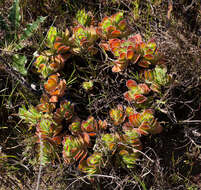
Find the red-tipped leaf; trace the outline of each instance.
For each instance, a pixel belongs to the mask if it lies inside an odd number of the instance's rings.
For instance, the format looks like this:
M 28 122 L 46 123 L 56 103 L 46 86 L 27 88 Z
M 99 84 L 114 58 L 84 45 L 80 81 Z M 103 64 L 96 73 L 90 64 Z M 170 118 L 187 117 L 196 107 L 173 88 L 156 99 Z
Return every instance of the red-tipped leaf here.
M 128 50 L 127 53 L 127 58 L 128 60 L 132 60 L 134 56 L 134 52 L 132 50 Z
M 126 20 L 123 20 L 119 22 L 118 26 L 121 31 L 124 31 L 126 28 L 127 24 Z
M 132 80 L 128 80 L 126 83 L 126 85 L 129 89 L 133 87 L 137 87 L 137 85 L 136 81 Z
M 123 33 L 119 30 L 114 30 L 116 31 L 111 32 L 111 37 L 117 37 L 121 35 Z
M 148 98 L 140 94 L 136 95 L 134 95 L 134 99 L 137 104 L 141 104 L 145 102 L 147 99 Z

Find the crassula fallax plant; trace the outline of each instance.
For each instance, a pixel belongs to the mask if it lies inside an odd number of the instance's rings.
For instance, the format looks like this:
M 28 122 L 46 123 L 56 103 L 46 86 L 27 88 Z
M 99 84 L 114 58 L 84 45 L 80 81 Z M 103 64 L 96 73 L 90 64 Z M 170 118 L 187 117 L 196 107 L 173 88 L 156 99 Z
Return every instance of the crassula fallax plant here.
M 147 97 L 145 95 L 149 94 L 150 90 L 148 86 L 145 83 L 137 84 L 136 81 L 132 80 L 128 80 L 126 84 L 126 85 L 128 88 L 130 90 L 124 93 L 124 97 L 127 101 L 136 103 L 137 104 L 141 104 L 146 102 L 147 101 Z
M 162 64 L 161 58 L 161 54 L 158 51 L 156 42 L 153 41 L 155 40 L 151 40 L 146 43 L 142 41 L 142 38 L 140 34 L 136 34 L 138 35 L 132 35 L 125 39 L 111 38 L 113 39 L 108 40 L 108 42 L 101 42 L 100 45 L 105 51 L 113 52 L 112 53 L 114 56 L 115 60 L 112 65 L 114 65 L 112 69 L 113 72 L 119 72 L 124 70 L 128 65 L 129 64 L 137 65 L 143 68 L 148 68 L 153 65 Z
M 103 160 L 102 155 L 103 157 L 102 153 L 96 152 L 95 152 L 91 155 L 85 160 L 81 162 L 80 163 L 78 167 L 80 171 L 90 174 L 93 174 L 100 173 Z
M 58 98 L 63 96 L 66 88 L 66 81 L 64 79 L 60 79 L 59 76 L 60 76 L 58 72 L 57 74 L 55 74 L 51 75 L 48 79 L 44 84 L 44 87 L 46 92 L 50 97 L 50 102 L 58 102 Z
M 110 114 L 110 118 L 112 119 L 114 125 L 118 125 L 123 123 L 125 119 L 124 110 L 122 105 L 118 105 L 117 108 L 111 109 L 109 113 Z
M 144 43 L 140 34 L 133 35 L 128 29 L 127 21 L 125 20 L 123 12 L 119 12 L 109 17 L 105 17 L 97 26 L 92 15 L 83 10 L 76 15 L 77 20 L 74 26 L 68 29 L 63 32 L 54 27 L 50 27 L 45 42 L 46 50 L 42 51 L 36 58 L 34 65 L 38 72 L 41 76 L 44 88 L 42 96 L 38 105 L 34 106 L 30 105 L 28 110 L 24 106 L 19 109 L 19 116 L 28 124 L 30 128 L 35 129 L 35 133 L 38 155 L 38 159 L 41 164 L 45 165 L 59 159 L 61 152 L 60 148 L 62 147 L 63 162 L 67 165 L 77 164 L 79 170 L 90 175 L 101 173 L 101 168 L 105 167 L 105 161 L 113 157 L 118 167 L 134 168 L 140 158 L 143 148 L 140 139 L 142 135 L 153 135 L 161 133 L 163 129 L 154 114 L 154 99 L 163 93 L 164 88 L 170 84 L 172 78 L 167 74 L 167 70 L 164 65 L 156 43 L 153 39 Z M 77 56 L 82 59 L 89 58 L 98 58 L 99 53 L 104 54 L 113 65 L 112 72 L 118 72 L 125 71 L 128 66 L 136 71 L 140 76 L 138 80 L 129 80 L 125 83 L 128 89 L 122 96 L 130 106 L 123 105 L 123 102 L 115 106 L 108 111 L 108 116 L 103 120 L 97 119 L 98 115 L 91 115 L 81 121 L 82 116 L 76 115 L 73 103 L 67 99 L 68 83 L 65 79 L 62 79 L 62 70 L 67 63 L 71 66 L 70 60 Z M 80 84 L 85 90 L 89 94 L 94 85 L 92 80 Z
M 88 91 L 93 89 L 94 84 L 93 81 L 89 80 L 91 81 L 87 81 L 82 83 L 82 88 L 83 86 L 84 90 Z
M 36 60 L 34 63 L 34 65 L 39 73 L 41 73 L 42 77 L 45 78 L 51 74 L 52 74 L 60 70 L 64 67 L 64 63 L 70 58 L 71 54 L 71 50 L 73 45 L 70 39 L 69 38 L 69 32 L 67 28 L 65 32 L 58 32 L 56 28 L 51 26 L 48 32 L 46 41 L 46 45 L 48 49 L 40 53 L 41 54 L 36 56 Z
M 134 108 L 130 107 L 123 107 L 122 105 L 118 105 L 117 107 L 110 110 L 110 115 L 112 123 L 114 126 L 114 131 L 116 128 L 116 133 L 106 133 L 101 135 L 101 139 L 103 148 L 106 155 L 110 153 L 115 156 L 118 161 L 120 165 L 123 165 L 129 168 L 133 168 L 139 158 L 140 154 L 139 150 L 142 150 L 142 144 L 139 138 L 143 135 L 147 135 L 151 134 L 152 135 L 161 133 L 163 129 L 160 124 L 154 116 L 154 111 L 150 109 L 145 109 L 138 113 Z
M 57 154 L 58 147 L 61 143 L 63 138 L 63 134 L 61 132 L 63 129 L 62 120 L 66 120 L 68 123 L 74 115 L 74 111 L 73 106 L 70 102 L 66 101 L 60 103 L 60 107 L 56 109 L 56 107 L 55 103 L 51 103 L 48 99 L 47 95 L 43 95 L 41 99 L 41 103 L 35 107 L 31 106 L 28 110 L 24 107 L 20 108 L 19 111 L 19 115 L 29 126 L 33 128 L 35 125 L 35 143 L 37 143 L 38 158 L 41 164 L 44 165 L 51 162 L 57 158 L 58 158 Z
M 87 120 L 85 120 L 81 121 L 77 116 L 74 120 L 69 126 L 69 130 L 70 130 L 72 134 L 77 136 L 83 133 L 85 133 L 87 135 L 92 137 L 97 135 L 97 133 L 103 131 L 107 129 L 107 124 L 106 120 L 102 121 L 102 120 L 97 121 L 93 116 L 89 116 Z
M 142 149 L 142 145 L 140 139 L 141 133 L 133 126 L 129 125 L 129 128 L 126 120 L 128 119 L 128 115 L 133 113 L 136 111 L 130 107 L 124 109 L 122 105 L 118 105 L 117 108 L 111 109 L 110 111 L 110 115 L 112 122 L 113 125 L 114 123 L 114 128 L 118 127 L 118 131 L 117 129 L 115 133 L 106 133 L 101 135 L 101 138 L 103 149 L 106 155 L 110 154 L 114 155 L 118 163 L 127 167 L 130 168 L 134 167 L 139 156 L 140 155 L 138 151 Z
M 119 12 L 109 17 L 104 17 L 100 23 L 98 25 L 97 32 L 101 38 L 105 39 L 109 39 L 113 38 L 122 37 L 128 34 L 127 27 L 127 23 L 123 16 L 124 13 L 123 12 Z
M 74 53 L 81 54 L 83 54 L 87 52 L 87 54 L 91 55 L 95 55 L 98 51 L 98 49 L 94 47 L 95 42 L 98 38 L 98 36 L 96 32 L 95 26 L 85 27 L 81 25 L 76 26 L 78 27 L 73 28 L 73 34 L 72 39 L 75 44 L 76 44 L 76 48 L 73 48 Z
M 61 101 L 60 106 L 61 107 L 57 108 L 53 115 L 53 118 L 56 123 L 61 124 L 63 120 L 68 121 L 69 121 L 73 118 L 74 114 L 74 106 L 70 101 L 64 100 L 65 101 Z
M 129 116 L 129 125 L 135 128 L 137 128 L 137 132 L 141 134 L 141 135 L 156 134 L 161 133 L 163 129 L 159 122 L 155 119 L 154 114 L 152 109 L 146 109 L 139 113 L 134 113 L 134 114 Z
M 86 12 L 86 10 L 84 9 L 80 10 L 79 9 L 76 15 L 76 21 L 75 19 L 76 25 L 81 25 L 85 27 L 92 25 L 93 25 L 94 17 L 93 19 L 93 14 L 90 12 Z
M 143 80 L 149 85 L 151 90 L 157 93 L 161 93 L 161 89 L 162 87 L 166 87 L 170 84 L 171 80 L 171 75 L 167 74 L 167 69 L 164 65 L 158 66 L 158 65 L 152 70 L 147 70 L 143 71 L 140 75 L 142 79 Z
M 88 152 L 87 147 L 88 147 L 90 143 L 88 137 L 86 138 L 84 134 L 83 135 L 79 135 L 78 137 L 71 136 L 71 135 L 64 137 L 63 144 L 63 155 L 64 161 L 68 164 L 74 163 L 74 162 L 79 160 L 82 161 L 86 157 Z

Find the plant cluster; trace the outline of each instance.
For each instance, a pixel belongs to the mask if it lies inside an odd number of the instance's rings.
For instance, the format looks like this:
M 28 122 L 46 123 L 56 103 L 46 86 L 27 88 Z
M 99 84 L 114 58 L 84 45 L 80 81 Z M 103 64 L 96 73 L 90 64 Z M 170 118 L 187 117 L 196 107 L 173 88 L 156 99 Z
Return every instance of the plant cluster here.
M 150 108 L 154 101 L 153 95 L 155 92 L 158 97 L 162 92 L 162 87 L 167 86 L 170 82 L 170 78 L 165 67 L 162 63 L 161 55 L 158 51 L 156 43 L 152 40 L 148 42 L 143 42 L 140 35 L 130 35 L 127 24 L 122 12 L 117 13 L 109 17 L 105 17 L 96 27 L 93 21 L 92 16 L 84 11 L 80 11 L 77 15 L 77 19 L 76 26 L 71 29 L 64 32 L 58 31 L 55 27 L 51 27 L 47 35 L 46 44 L 47 48 L 38 55 L 34 64 L 38 71 L 46 81 L 44 85 L 45 92 L 40 100 L 40 104 L 35 107 L 31 106 L 27 109 L 23 107 L 19 109 L 19 116 L 32 127 L 35 127 L 40 163 L 45 164 L 49 163 L 59 157 L 60 149 L 62 144 L 62 149 L 63 158 L 66 164 L 73 164 L 79 161 L 78 166 L 79 170 L 89 174 L 100 173 L 101 169 L 104 165 L 106 157 L 113 155 L 118 166 L 133 168 L 138 160 L 142 146 L 140 139 L 141 135 L 157 134 L 162 131 L 162 127 L 154 116 L 154 110 Z M 81 120 L 74 110 L 73 104 L 69 101 L 64 99 L 66 87 L 66 80 L 62 79 L 59 73 L 67 62 L 70 57 L 77 56 L 95 56 L 99 51 L 103 51 L 108 57 L 112 56 L 113 72 L 121 72 L 129 65 L 135 65 L 140 68 L 140 80 L 145 82 L 138 84 L 133 80 L 128 80 L 126 84 L 128 91 L 124 93 L 124 98 L 133 106 L 124 106 L 120 104 L 109 111 L 109 117 L 104 120 L 98 120 L 90 115 L 87 120 Z M 90 90 L 93 86 L 92 81 L 83 83 L 84 90 Z

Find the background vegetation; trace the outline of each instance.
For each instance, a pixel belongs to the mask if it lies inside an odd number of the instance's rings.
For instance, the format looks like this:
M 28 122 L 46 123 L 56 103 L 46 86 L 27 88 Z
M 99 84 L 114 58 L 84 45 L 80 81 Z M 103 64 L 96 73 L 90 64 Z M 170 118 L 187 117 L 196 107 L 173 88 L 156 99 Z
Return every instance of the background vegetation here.
M 1 123 L 0 128 L 0 189 L 7 189 L 96 189 L 191 189 L 195 190 L 201 188 L 201 156 L 200 152 L 201 144 L 201 113 L 200 109 L 201 103 L 201 85 L 200 81 L 201 73 L 201 11 L 201 2 L 192 0 L 176 0 L 172 1 L 152 0 L 98 0 L 94 1 L 70 0 L 26 0 L 22 1 L 10 0 L 0 0 L 0 99 L 1 103 L 0 112 Z M 63 31 L 67 28 L 75 26 L 75 15 L 80 8 L 91 12 L 94 16 L 94 20 L 99 21 L 107 15 L 108 16 L 120 11 L 124 12 L 129 27 L 135 35 L 140 33 L 145 41 L 154 38 L 160 50 L 165 56 L 165 62 L 168 69 L 168 73 L 172 75 L 173 81 L 159 103 L 156 114 L 165 130 L 160 134 L 141 138 L 144 156 L 142 156 L 135 169 L 115 167 L 112 162 L 98 174 L 91 181 L 85 174 L 78 171 L 76 166 L 64 164 L 62 159 L 46 166 L 41 169 L 37 160 L 36 145 L 33 138 L 35 129 L 24 123 L 19 118 L 18 111 L 21 106 L 37 105 L 44 90 L 39 77 L 33 65 L 35 60 L 34 56 L 45 48 L 44 41 L 50 26 L 54 26 Z M 121 74 L 111 72 L 111 66 L 107 64 L 94 64 L 90 59 L 75 58 L 67 61 L 72 64 L 66 64 L 61 73 L 67 81 L 68 89 L 65 96 L 74 103 L 76 112 L 85 121 L 90 114 L 102 120 L 108 114 L 109 110 L 120 103 L 128 104 L 121 95 L 128 90 L 125 84 L 128 79 L 136 79 L 136 74 L 128 71 Z M 90 80 L 94 81 L 94 90 L 87 92 L 82 87 L 82 83 Z

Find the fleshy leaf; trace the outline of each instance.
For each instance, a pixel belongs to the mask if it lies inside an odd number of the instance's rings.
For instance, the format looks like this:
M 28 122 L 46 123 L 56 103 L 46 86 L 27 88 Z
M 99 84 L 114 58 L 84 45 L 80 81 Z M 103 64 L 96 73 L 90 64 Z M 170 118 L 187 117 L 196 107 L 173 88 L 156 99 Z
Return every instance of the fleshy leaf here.
M 26 106 L 21 106 L 23 107 L 19 108 L 19 113 L 18 113 L 20 118 L 24 120 L 25 120 L 25 122 L 32 125 L 36 125 L 40 120 L 42 116 L 42 112 L 41 114 L 37 109 L 32 106 L 30 106 L 28 110 L 24 107 Z
M 112 120 L 114 125 L 118 125 L 124 122 L 125 118 L 124 110 L 123 109 L 122 105 L 118 105 L 117 108 L 113 109 L 110 110 L 109 115 L 110 113 L 110 117 Z
M 127 24 L 126 20 L 121 20 L 118 25 L 119 29 L 122 31 L 124 31 L 126 28 Z
M 134 88 L 132 87 L 137 87 L 137 85 L 136 81 L 132 80 L 128 80 L 126 83 L 126 86 L 130 89 Z
M 88 145 L 86 141 L 85 141 L 83 137 L 79 136 L 80 137 L 66 136 L 63 141 L 63 155 L 64 161 L 68 164 L 69 164 L 75 161 L 82 160 L 86 157 L 87 153 L 87 147 Z
M 147 109 L 140 113 L 134 113 L 134 114 L 129 116 L 129 120 L 130 124 L 137 128 L 138 132 L 142 134 L 143 135 L 148 135 L 149 133 L 152 134 L 156 134 L 161 133 L 163 128 L 162 127 L 157 121 L 154 117 L 153 112 L 153 110 L 149 109 Z
M 116 134 L 112 133 L 113 134 L 103 134 L 101 137 L 101 139 L 106 147 L 109 151 L 114 151 L 117 147 L 119 138 Z
M 102 154 L 100 153 L 94 152 L 96 153 L 94 153 L 90 156 L 87 158 L 88 159 L 83 161 L 79 164 L 78 169 L 81 170 L 83 172 L 88 173 L 90 175 L 97 173 L 100 173 L 100 168 L 102 161 Z
M 12 65 L 14 68 L 15 69 L 23 75 L 26 76 L 27 74 L 27 68 L 26 70 L 25 65 L 27 62 L 27 57 L 23 55 L 15 54 L 13 57 L 13 63 Z
M 14 0 L 13 3 L 12 8 L 11 6 L 8 18 L 11 23 L 11 30 L 15 32 L 16 33 L 20 25 L 21 16 L 20 13 L 20 9 L 19 0 Z

